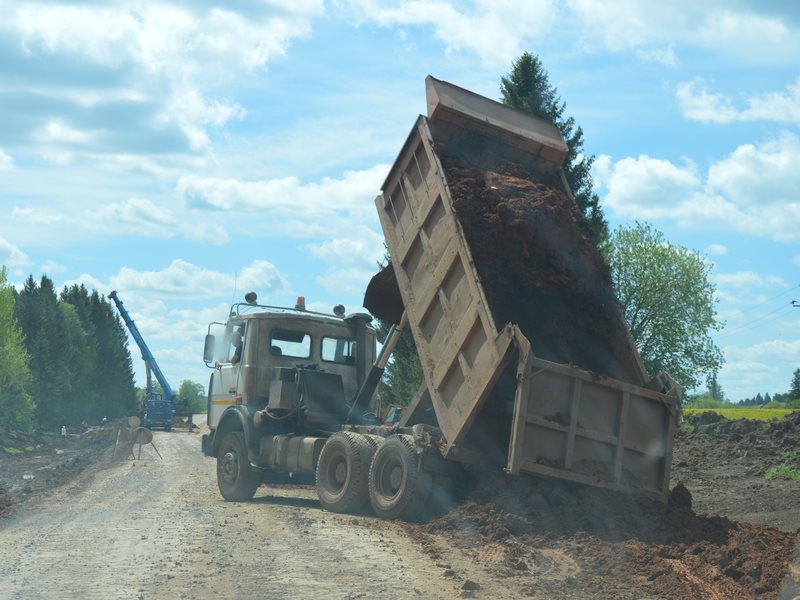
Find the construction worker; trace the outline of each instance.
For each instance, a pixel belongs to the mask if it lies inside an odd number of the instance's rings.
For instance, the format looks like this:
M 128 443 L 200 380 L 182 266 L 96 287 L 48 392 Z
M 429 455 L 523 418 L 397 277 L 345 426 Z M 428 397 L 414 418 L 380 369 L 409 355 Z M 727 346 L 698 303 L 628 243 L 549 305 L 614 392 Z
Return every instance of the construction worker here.
M 230 360 L 231 364 L 236 364 L 240 362 L 241 358 L 242 350 L 242 339 L 241 335 L 238 331 L 234 331 L 231 337 L 231 343 L 234 347 L 234 351 L 233 355 Z

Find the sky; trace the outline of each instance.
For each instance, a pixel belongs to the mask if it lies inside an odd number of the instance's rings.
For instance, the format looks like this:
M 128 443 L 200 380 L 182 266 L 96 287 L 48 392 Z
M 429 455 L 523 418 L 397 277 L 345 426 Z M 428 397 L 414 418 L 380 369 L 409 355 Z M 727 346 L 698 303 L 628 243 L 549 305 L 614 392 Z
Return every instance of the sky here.
M 584 132 L 586 154 L 595 156 L 594 182 L 611 228 L 648 221 L 672 243 L 696 250 L 709 262 L 724 328 L 713 336 L 727 360 L 718 379 L 729 400 L 788 390 L 800 353 L 800 273 L 800 4 L 789 0 L 675 0 L 666 4 L 642 0 L 412 0 L 285 0 L 247 1 L 0 0 L 0 259 L 14 285 L 46 273 L 59 288 L 79 282 L 104 294 L 116 289 L 173 388 L 186 378 L 207 385 L 209 372 L 202 361 L 203 338 L 211 321 L 224 321 L 230 305 L 254 289 L 261 303 L 292 306 L 301 294 L 310 309 L 328 312 L 340 302 L 351 312 L 361 310 L 364 289 L 384 251 L 374 200 L 416 117 L 425 111 L 424 79 L 428 74 L 498 100 L 501 77 L 525 50 L 538 56 L 571 115 Z M 137 384 L 144 386 L 144 367 L 137 347 L 131 346 Z

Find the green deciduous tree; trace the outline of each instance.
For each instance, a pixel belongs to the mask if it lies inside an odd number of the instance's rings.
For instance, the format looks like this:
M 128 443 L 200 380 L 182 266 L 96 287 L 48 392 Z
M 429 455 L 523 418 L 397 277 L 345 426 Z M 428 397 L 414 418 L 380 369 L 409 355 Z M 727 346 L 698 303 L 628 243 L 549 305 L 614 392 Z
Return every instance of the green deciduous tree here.
M 637 223 L 630 227 L 618 227 L 602 248 L 611 270 L 613 283 L 633 337 L 647 369 L 653 375 L 665 370 L 687 389 L 696 388 L 705 377 L 714 377 L 723 363 L 722 353 L 710 337 L 712 331 L 721 329 L 722 323 L 717 320 L 714 295 L 715 287 L 709 278 L 711 266 L 703 260 L 697 252 L 668 243 L 662 233 L 647 224 Z
M 407 405 L 415 396 L 423 381 L 423 374 L 418 354 L 411 330 L 407 327 L 400 337 L 379 387 L 379 392 L 384 404 Z M 381 322 L 378 328 L 379 340 L 384 341 L 389 328 L 385 323 Z
M 178 398 L 187 400 L 190 411 L 194 414 L 203 413 L 207 412 L 207 400 L 204 387 L 202 384 L 188 380 L 183 380 L 180 385 L 178 392 Z
M 563 166 L 564 173 L 577 203 L 587 220 L 598 242 L 604 240 L 608 232 L 598 196 L 594 193 L 591 172 L 594 156 L 584 155 L 583 129 L 576 125 L 574 118 L 565 116 L 566 104 L 558 95 L 558 90 L 550 84 L 548 75 L 539 59 L 530 53 L 526 52 L 512 63 L 511 71 L 501 79 L 501 94 L 503 103 L 514 108 L 530 112 L 553 123 L 561 132 L 568 146 L 568 150 Z
M 35 405 L 29 393 L 31 375 L 28 364 L 28 355 L 21 330 L 14 315 L 15 300 L 12 287 L 7 282 L 7 272 L 5 267 L 0 267 L 0 426 L 26 430 L 31 428 L 35 412 Z

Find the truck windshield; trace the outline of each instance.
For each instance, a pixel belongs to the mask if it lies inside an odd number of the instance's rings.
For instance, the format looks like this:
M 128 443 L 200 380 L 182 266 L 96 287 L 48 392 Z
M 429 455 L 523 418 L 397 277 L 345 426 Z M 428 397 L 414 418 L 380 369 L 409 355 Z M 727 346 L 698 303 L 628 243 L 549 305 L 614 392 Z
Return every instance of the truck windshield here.
M 350 364 L 355 363 L 356 357 L 356 344 L 355 340 L 329 337 L 322 337 L 321 355 L 322 361 Z
M 305 332 L 281 329 L 273 329 L 271 335 L 271 339 L 270 354 L 278 356 L 287 356 L 295 358 L 309 358 L 311 350 L 311 338 L 309 334 Z

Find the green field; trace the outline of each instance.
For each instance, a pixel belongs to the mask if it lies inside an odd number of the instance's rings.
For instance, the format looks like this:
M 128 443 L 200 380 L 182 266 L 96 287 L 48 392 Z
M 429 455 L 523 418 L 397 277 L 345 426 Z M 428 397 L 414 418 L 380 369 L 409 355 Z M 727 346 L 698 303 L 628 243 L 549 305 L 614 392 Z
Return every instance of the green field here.
M 781 419 L 786 415 L 796 411 L 796 409 L 774 408 L 762 408 L 745 407 L 741 408 L 683 408 L 684 417 L 705 412 L 715 412 L 728 419 L 769 420 Z

